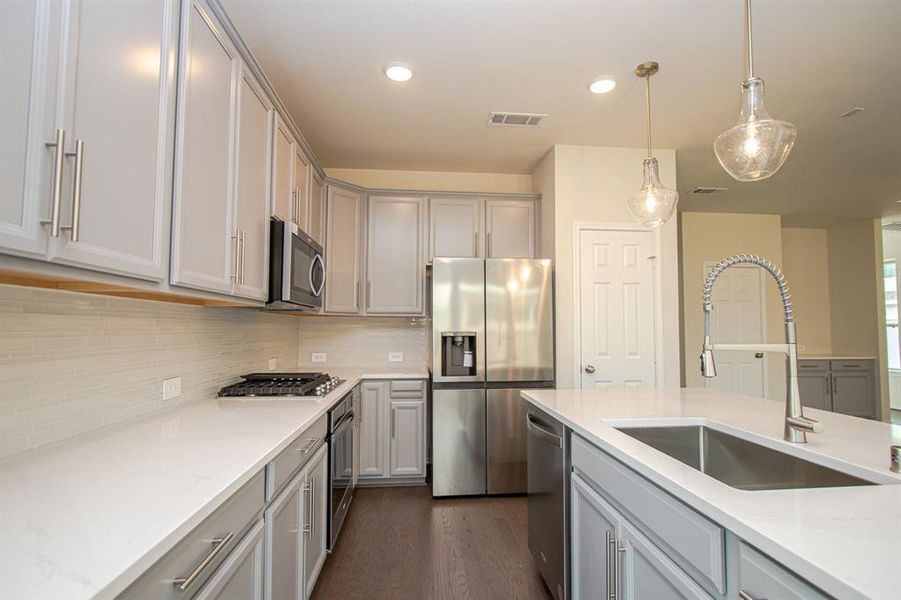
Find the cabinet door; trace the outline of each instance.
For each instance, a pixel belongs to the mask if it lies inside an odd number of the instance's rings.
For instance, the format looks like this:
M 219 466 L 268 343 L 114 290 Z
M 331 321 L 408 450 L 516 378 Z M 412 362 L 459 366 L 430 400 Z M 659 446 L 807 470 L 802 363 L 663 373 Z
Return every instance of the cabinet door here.
M 741 592 L 752 598 L 779 600 L 826 600 L 827 596 L 816 589 L 793 573 L 787 570 L 769 558 L 742 542 L 739 546 L 739 588 Z
M 390 400 L 390 473 L 391 477 L 400 476 L 425 476 L 424 417 L 424 403 L 420 401 L 412 401 Z
M 3 250 L 44 259 L 47 253 L 48 227 L 40 222 L 51 217 L 51 180 L 54 168 L 55 148 L 46 148 L 45 143 L 54 141 L 56 128 L 63 125 L 55 123 L 61 9 L 63 5 L 57 2 L 35 2 L 31 0 L 0 1 L 0 86 L 0 185 L 0 246 Z
M 803 372 L 798 375 L 800 398 L 803 406 L 830 411 L 832 410 L 831 384 L 831 380 L 829 372 Z
M 422 198 L 410 197 L 387 197 L 375 196 L 369 198 L 368 206 L 366 312 L 373 314 L 422 314 L 423 306 L 424 268 L 422 236 L 424 212 L 424 202 Z
M 321 177 L 315 171 L 311 169 L 311 178 L 309 200 L 309 215 L 307 221 L 308 227 L 306 231 L 312 238 L 324 246 L 325 207 L 324 188 L 324 183 Z
M 362 417 L 361 402 L 361 386 L 357 385 L 354 390 L 353 395 L 354 414 L 355 414 L 353 437 L 352 475 L 353 484 L 356 485 L 360 475 L 361 463 L 360 464 L 361 448 L 361 421 Z
M 362 251 L 362 198 L 358 193 L 329 185 L 327 195 L 327 206 L 326 251 L 325 312 L 343 314 L 360 314 L 361 255 Z
M 295 143 L 294 147 L 293 170 L 294 200 L 293 210 L 294 220 L 301 228 L 305 233 L 308 229 L 308 212 L 309 188 L 308 190 L 309 178 L 310 164 L 299 144 Z
M 263 522 L 259 521 L 249 531 L 193 599 L 195 600 L 263 600 Z
M 328 475 L 328 445 L 323 445 L 305 469 L 310 498 L 309 518 L 310 528 L 306 541 L 304 568 L 305 591 L 306 597 L 310 596 L 325 560 L 328 540 L 327 530 L 329 482 Z
M 387 475 L 386 462 L 387 449 L 386 444 L 387 432 L 387 415 L 388 381 L 374 382 L 370 381 L 361 383 L 360 478 L 383 477 Z
M 603 499 L 577 474 L 571 476 L 571 506 L 570 546 L 572 586 L 572 598 L 610 598 L 612 584 L 610 551 L 617 534 L 621 519 L 613 507 Z
M 246 298 L 264 300 L 268 298 L 269 183 L 270 128 L 272 111 L 268 101 L 249 71 L 244 70 L 240 81 L 238 105 L 236 180 L 236 233 L 238 237 L 238 269 L 235 294 Z
M 180 75 L 176 157 L 176 182 L 174 195 L 173 284 L 210 291 L 231 293 L 238 247 L 233 229 L 232 154 L 235 124 L 235 85 L 238 68 L 236 52 L 199 0 L 185 2 L 182 23 L 182 50 L 179 71 Z
M 307 534 L 307 522 L 305 518 L 307 514 L 306 497 L 308 491 L 304 480 L 305 472 L 301 472 L 270 505 L 264 513 L 265 531 L 265 600 L 301 600 L 305 598 L 304 575 L 304 538 Z
M 274 130 L 273 153 L 273 167 L 272 184 L 273 188 L 272 201 L 272 214 L 285 222 L 293 220 L 294 188 L 292 175 L 293 163 L 293 139 L 289 129 L 280 117 L 276 116 L 276 125 Z
M 50 242 L 50 260 L 159 281 L 166 279 L 169 235 L 172 152 L 175 111 L 175 62 L 179 3 L 173 0 L 155 1 L 85 0 L 70 2 L 66 14 L 69 20 L 62 103 L 67 133 L 66 150 L 77 155 L 67 160 L 66 170 L 68 175 L 61 205 L 63 225 L 72 229 Z M 227 116 L 229 95 L 227 90 L 222 102 Z M 193 91 L 203 97 L 204 92 L 193 86 Z M 230 85 L 228 72 L 223 80 Z
M 616 592 L 616 597 L 630 600 L 653 599 L 663 599 L 710 600 L 710 596 L 705 592 L 684 572 L 642 534 L 630 524 L 623 520 L 618 534 L 616 559 L 620 563 L 614 566 L 620 576 L 616 578 L 619 588 Z
M 486 223 L 487 239 L 485 256 L 491 258 L 534 258 L 534 233 L 535 229 L 534 216 L 534 201 L 488 200 L 486 204 Z
M 871 418 L 875 416 L 875 398 L 872 371 L 850 371 L 838 372 L 832 371 L 832 410 L 839 413 L 860 417 Z
M 480 227 L 481 200 L 477 198 L 430 198 L 429 203 L 429 227 L 430 261 L 437 257 L 461 257 L 474 258 L 479 257 L 482 244 L 480 240 L 483 233 Z

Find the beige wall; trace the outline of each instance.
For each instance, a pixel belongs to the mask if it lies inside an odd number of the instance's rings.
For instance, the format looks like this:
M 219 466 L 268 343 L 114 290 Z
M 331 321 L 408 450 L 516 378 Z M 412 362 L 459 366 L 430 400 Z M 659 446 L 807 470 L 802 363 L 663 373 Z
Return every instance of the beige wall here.
M 324 370 L 331 368 L 364 368 L 395 369 L 399 371 L 420 371 L 428 368 L 430 329 L 428 320 L 423 318 L 385 317 L 328 317 L 312 316 L 299 319 L 300 366 Z M 403 352 L 404 362 L 389 362 L 387 356 L 388 352 Z M 310 354 L 314 353 L 327 353 L 327 361 L 323 363 L 312 363 Z
M 705 383 L 699 372 L 698 361 L 691 359 L 699 354 L 703 336 L 703 313 L 701 301 L 705 274 L 704 265 L 708 262 L 717 262 L 729 256 L 740 253 L 761 255 L 778 265 L 783 263 L 781 219 L 778 215 L 763 215 L 689 212 L 681 214 L 683 292 L 684 352 L 686 359 L 684 378 L 686 387 L 700 387 Z M 784 340 L 783 310 L 777 287 L 768 276 L 765 283 L 766 342 L 779 342 Z M 768 396 L 774 399 L 784 399 L 785 390 L 784 359 L 776 355 L 769 355 L 768 360 L 769 368 L 767 374 Z M 731 340 L 714 340 L 727 344 Z
M 237 381 L 240 374 L 268 370 L 268 358 L 277 357 L 279 369 L 294 370 L 298 360 L 298 319 L 251 309 L 218 309 L 0 285 L 0 457 L 30 450 L 134 419 L 145 417 L 190 402 L 213 398 L 221 386 Z M 162 401 L 162 380 L 180 375 L 182 392 L 178 398 Z
M 557 145 L 538 165 L 532 176 L 544 195 L 549 187 L 553 187 L 553 216 L 544 215 L 547 206 L 542 207 L 542 224 L 553 227 L 553 244 L 556 283 L 557 387 L 572 388 L 577 384 L 575 375 L 579 360 L 574 345 L 577 325 L 574 321 L 573 274 L 573 231 L 575 223 L 604 223 L 635 224 L 628 210 L 627 197 L 641 186 L 641 164 L 647 153 L 644 149 Z M 664 354 L 658 359 L 663 361 L 664 381 L 657 383 L 661 386 L 678 387 L 680 380 L 679 373 L 678 272 L 676 222 L 675 217 L 663 227 L 659 261 L 663 278 L 664 320 L 663 324 Z M 655 153 L 658 159 L 663 183 L 672 188 L 676 187 L 675 151 L 658 149 Z M 542 230 L 543 254 L 551 253 L 546 231 Z
M 828 237 L 826 228 L 782 228 L 783 271 L 790 286 L 795 312 L 795 319 L 798 336 L 799 354 L 804 355 L 827 355 L 832 353 L 832 340 L 829 263 L 828 258 Z
M 524 174 L 482 173 L 423 171 L 375 170 L 361 169 L 327 168 L 326 173 L 330 177 L 363 187 L 390 189 L 467 192 L 506 193 L 532 193 L 531 175 Z
M 833 352 L 841 354 L 876 356 L 880 364 L 879 390 L 881 398 L 881 415 L 888 415 L 888 381 L 885 342 L 885 315 L 882 270 L 882 240 L 879 220 L 865 219 L 828 226 L 828 251 L 830 270 L 830 290 L 832 313 L 831 325 Z
M 533 192 L 541 194 L 539 221 L 540 239 L 539 258 L 556 259 L 555 239 L 556 241 L 555 228 L 555 148 L 551 149 L 542 159 L 531 175 L 532 180 Z

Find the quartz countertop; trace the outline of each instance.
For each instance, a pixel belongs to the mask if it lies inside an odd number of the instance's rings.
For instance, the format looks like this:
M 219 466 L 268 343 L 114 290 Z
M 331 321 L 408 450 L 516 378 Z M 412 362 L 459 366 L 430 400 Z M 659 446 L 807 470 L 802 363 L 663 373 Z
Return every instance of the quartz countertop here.
M 363 378 L 428 378 L 428 372 L 407 373 L 375 369 L 361 370 L 334 369 L 333 374 L 348 380 L 323 398 L 287 399 L 283 398 L 211 399 L 177 408 L 160 415 L 116 427 L 0 463 L 0 600 L 114 598 L 337 402 Z
M 889 446 L 901 443 L 901 427 L 807 408 L 805 414 L 822 422 L 825 431 L 808 435 L 808 444 L 792 444 L 783 441 L 784 403 L 708 389 L 665 389 L 651 390 L 522 390 L 523 398 L 565 423 L 575 432 L 698 511 L 738 535 L 785 566 L 837 598 L 897 598 L 901 577 L 898 570 L 901 551 L 901 477 L 889 471 Z M 886 485 L 856 487 L 755 491 L 738 490 L 715 480 L 613 428 L 654 424 L 704 424 L 782 451 Z

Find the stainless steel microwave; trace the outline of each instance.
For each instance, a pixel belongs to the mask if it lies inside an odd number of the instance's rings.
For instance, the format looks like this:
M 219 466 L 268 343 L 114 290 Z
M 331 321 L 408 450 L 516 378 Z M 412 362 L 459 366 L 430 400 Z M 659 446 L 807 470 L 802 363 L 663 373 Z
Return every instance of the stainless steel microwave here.
M 272 218 L 270 226 L 270 271 L 268 308 L 275 310 L 319 310 L 322 306 L 322 300 L 325 283 L 325 267 L 322 247 L 294 223 Z

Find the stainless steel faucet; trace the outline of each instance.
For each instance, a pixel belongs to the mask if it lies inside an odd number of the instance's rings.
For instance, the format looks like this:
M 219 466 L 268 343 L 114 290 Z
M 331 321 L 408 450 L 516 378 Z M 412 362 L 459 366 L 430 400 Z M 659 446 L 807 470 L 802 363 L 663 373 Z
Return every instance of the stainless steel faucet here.
M 798 376 L 796 336 L 791 298 L 785 279 L 780 269 L 768 260 L 760 256 L 740 254 L 726 258 L 716 265 L 706 278 L 703 293 L 704 325 L 704 338 L 701 356 L 701 374 L 708 379 L 717 376 L 713 350 L 743 350 L 759 352 L 777 352 L 787 355 L 787 382 L 784 437 L 786 441 L 797 443 L 806 443 L 806 433 L 820 433 L 823 426 L 816 421 L 804 416 L 800 399 Z M 773 277 L 778 285 L 784 309 L 784 317 L 786 341 L 784 344 L 712 344 L 710 338 L 712 299 L 713 287 L 719 275 L 728 268 L 740 264 L 750 264 L 760 266 Z

